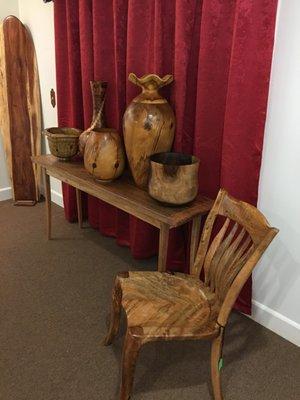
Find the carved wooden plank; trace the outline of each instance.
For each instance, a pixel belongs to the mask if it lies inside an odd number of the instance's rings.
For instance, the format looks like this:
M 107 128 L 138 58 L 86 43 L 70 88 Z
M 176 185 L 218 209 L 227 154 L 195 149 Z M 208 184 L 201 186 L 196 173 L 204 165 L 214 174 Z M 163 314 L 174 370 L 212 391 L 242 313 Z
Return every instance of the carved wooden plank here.
M 34 46 L 29 33 L 23 24 L 15 16 L 8 16 L 0 26 L 0 52 L 1 58 L 0 65 L 1 77 L 0 92 L 1 102 L 0 121 L 9 174 L 12 182 L 13 195 L 15 202 L 27 204 L 38 200 L 40 175 L 39 169 L 31 164 L 31 156 L 40 154 L 41 132 L 41 108 L 37 66 Z

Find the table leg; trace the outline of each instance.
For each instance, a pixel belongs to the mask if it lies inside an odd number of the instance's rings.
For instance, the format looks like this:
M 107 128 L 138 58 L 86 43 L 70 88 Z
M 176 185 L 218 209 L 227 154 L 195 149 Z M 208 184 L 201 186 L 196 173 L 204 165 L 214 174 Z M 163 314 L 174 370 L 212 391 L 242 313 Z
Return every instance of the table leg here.
M 45 200 L 46 210 L 47 230 L 47 237 L 49 241 L 51 238 L 51 197 L 50 182 L 50 178 L 48 174 L 47 173 L 45 168 L 42 168 L 42 172 L 44 184 Z
M 198 250 L 200 233 L 201 221 L 201 216 L 198 215 L 193 218 L 192 225 L 191 237 L 190 250 L 190 272 L 192 269 L 195 261 L 197 250 Z
M 161 224 L 160 230 L 159 243 L 158 265 L 158 271 L 163 272 L 167 271 L 166 270 L 167 253 L 168 249 L 169 233 L 169 226 L 165 224 Z
M 76 188 L 76 196 L 77 208 L 77 212 L 78 218 L 79 228 L 82 228 L 82 195 L 81 190 Z

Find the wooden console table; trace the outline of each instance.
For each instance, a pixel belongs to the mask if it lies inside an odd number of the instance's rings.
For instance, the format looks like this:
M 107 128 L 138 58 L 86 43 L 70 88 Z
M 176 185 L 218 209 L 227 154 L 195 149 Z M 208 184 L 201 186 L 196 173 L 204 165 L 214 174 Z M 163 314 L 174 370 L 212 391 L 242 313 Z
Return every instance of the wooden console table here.
M 81 192 L 85 192 L 114 206 L 160 229 L 159 244 L 158 267 L 158 271 L 165 271 L 170 227 L 171 229 L 182 225 L 193 219 L 192 227 L 190 257 L 190 264 L 194 263 L 196 252 L 198 246 L 201 221 L 201 216 L 207 214 L 211 208 L 213 203 L 211 199 L 201 196 L 199 196 L 192 204 L 178 207 L 170 207 L 162 205 L 150 197 L 147 192 L 136 187 L 131 179 L 125 175 L 113 182 L 104 184 L 96 181 L 93 178 L 84 168 L 83 164 L 75 161 L 69 162 L 62 162 L 50 155 L 42 155 L 32 157 L 32 162 L 40 166 L 44 180 L 46 204 L 47 222 L 47 235 L 49 240 L 51 237 L 51 207 L 50 176 L 54 177 L 72 186 L 76 189 L 76 194 L 79 226 L 82 226 Z

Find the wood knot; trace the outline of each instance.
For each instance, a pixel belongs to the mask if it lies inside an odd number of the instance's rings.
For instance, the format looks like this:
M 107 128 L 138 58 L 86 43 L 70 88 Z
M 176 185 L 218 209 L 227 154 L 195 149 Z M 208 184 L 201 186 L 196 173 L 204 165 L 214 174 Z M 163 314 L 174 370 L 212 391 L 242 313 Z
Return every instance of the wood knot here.
M 151 125 L 150 121 L 147 120 L 144 124 L 144 128 L 145 130 L 150 131 L 152 128 L 152 123 Z
M 130 328 L 130 333 L 134 336 L 139 337 L 144 335 L 144 331 L 142 327 L 140 326 L 135 326 Z

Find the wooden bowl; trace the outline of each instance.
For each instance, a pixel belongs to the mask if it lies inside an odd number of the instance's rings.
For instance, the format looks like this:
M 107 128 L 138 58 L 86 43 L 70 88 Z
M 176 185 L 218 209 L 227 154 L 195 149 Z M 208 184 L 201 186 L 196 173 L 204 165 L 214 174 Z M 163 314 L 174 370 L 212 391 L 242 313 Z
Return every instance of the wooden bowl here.
M 50 151 L 51 154 L 55 156 L 60 160 L 65 161 L 69 160 L 78 153 L 79 136 L 82 132 L 82 130 L 74 128 L 60 127 L 52 127 L 54 128 L 49 128 L 43 131 L 46 137 L 47 137 Z
M 148 187 L 149 195 L 160 202 L 170 205 L 182 205 L 191 202 L 197 196 L 198 190 L 198 177 L 199 161 L 195 156 L 171 152 L 165 152 L 152 155 L 150 158 L 150 177 Z

